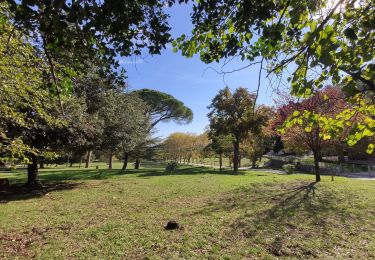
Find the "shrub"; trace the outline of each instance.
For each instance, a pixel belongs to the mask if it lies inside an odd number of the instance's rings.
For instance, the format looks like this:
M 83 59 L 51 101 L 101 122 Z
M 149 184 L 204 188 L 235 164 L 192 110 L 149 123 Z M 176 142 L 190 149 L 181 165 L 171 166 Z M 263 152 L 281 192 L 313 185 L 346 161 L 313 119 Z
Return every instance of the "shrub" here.
M 11 172 L 16 170 L 17 169 L 15 165 L 12 165 L 4 169 L 8 170 L 6 171 L 11 171 Z
M 176 162 L 169 162 L 166 167 L 165 171 L 167 172 L 171 172 L 175 171 L 178 167 L 178 163 Z
M 282 166 L 283 170 L 288 174 L 290 174 L 294 173 L 295 169 L 295 166 L 292 164 L 286 164 Z

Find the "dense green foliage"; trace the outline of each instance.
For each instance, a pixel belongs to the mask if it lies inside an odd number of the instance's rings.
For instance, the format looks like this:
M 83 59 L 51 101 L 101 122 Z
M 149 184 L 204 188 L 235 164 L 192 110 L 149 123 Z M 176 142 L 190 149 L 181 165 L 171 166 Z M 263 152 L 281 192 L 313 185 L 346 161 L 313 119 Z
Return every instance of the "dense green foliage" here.
M 177 123 L 184 124 L 190 123 L 193 118 L 193 114 L 190 108 L 186 107 L 183 102 L 179 101 L 174 97 L 170 95 L 156 90 L 146 89 L 140 89 L 142 90 L 133 91 L 148 105 L 147 113 L 151 120 L 151 128 L 155 126 L 160 122 L 164 122 L 173 121 Z
M 210 106 L 207 108 L 211 109 L 208 115 L 210 122 L 210 136 L 225 136 L 229 135 L 232 136 L 233 150 L 233 167 L 234 171 L 238 171 L 239 162 L 240 142 L 250 133 L 260 133 L 262 126 L 266 124 L 268 117 L 269 108 L 262 106 L 255 108 L 255 95 L 249 93 L 247 89 L 243 88 L 237 88 L 232 94 L 228 86 L 220 91 L 213 99 Z

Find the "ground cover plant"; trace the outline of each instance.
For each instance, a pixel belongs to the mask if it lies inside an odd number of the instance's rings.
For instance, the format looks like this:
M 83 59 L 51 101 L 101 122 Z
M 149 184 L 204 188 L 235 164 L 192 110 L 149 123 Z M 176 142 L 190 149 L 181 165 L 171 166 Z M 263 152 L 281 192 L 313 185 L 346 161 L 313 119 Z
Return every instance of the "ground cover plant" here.
M 324 175 L 319 183 L 312 182 L 311 176 L 299 174 L 283 175 L 258 171 L 242 171 L 237 174 L 227 171 L 211 170 L 207 168 L 182 166 L 172 173 L 165 173 L 165 167 L 153 164 L 139 170 L 118 171 L 122 165 L 115 163 L 112 170 L 53 167 L 48 169 L 40 170 L 40 179 L 45 187 L 45 191 L 20 194 L 1 193 L 0 214 L 0 259 L 26 258 L 51 259 L 84 258 L 93 259 L 140 259 L 212 258 L 216 259 L 265 258 L 321 258 L 326 259 L 349 258 L 363 259 L 375 257 L 375 216 L 373 206 L 375 202 L 375 182 L 337 177 L 333 183 Z M 8 177 L 13 185 L 25 182 L 26 175 L 22 172 L 0 174 Z M 182 228 L 169 232 L 163 228 L 169 220 L 176 220 Z

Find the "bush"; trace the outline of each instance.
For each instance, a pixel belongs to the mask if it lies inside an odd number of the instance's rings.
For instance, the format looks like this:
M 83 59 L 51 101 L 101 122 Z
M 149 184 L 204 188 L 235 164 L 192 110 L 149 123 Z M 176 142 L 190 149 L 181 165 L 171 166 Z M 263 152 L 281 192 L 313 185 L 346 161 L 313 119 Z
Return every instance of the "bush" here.
M 15 165 L 12 165 L 4 169 L 8 170 L 6 171 L 11 171 L 11 172 L 16 170 L 17 169 Z
M 294 173 L 295 169 L 295 166 L 292 164 L 286 164 L 282 166 L 283 170 L 288 174 L 290 174 Z
M 171 172 L 175 171 L 178 167 L 178 163 L 176 162 L 169 162 L 166 167 L 165 171 L 167 172 Z

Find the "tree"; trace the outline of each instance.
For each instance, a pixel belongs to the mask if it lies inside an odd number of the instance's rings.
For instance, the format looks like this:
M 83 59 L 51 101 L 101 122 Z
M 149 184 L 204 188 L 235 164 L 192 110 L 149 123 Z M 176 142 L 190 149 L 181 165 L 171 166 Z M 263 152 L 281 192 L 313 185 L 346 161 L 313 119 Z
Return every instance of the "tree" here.
M 112 158 L 119 149 L 123 152 L 127 152 L 133 149 L 136 145 L 144 140 L 147 135 L 147 130 L 149 126 L 148 118 L 145 115 L 145 111 L 143 103 L 136 95 L 116 92 L 112 91 L 107 92 L 103 106 L 99 113 L 104 122 L 104 127 L 101 148 L 108 153 L 108 159 L 109 169 L 112 169 Z
M 140 89 L 142 90 L 133 91 L 148 105 L 147 113 L 151 120 L 150 130 L 154 127 L 160 122 L 164 122 L 173 121 L 180 124 L 187 124 L 191 122 L 193 118 L 193 114 L 190 108 L 186 107 L 183 102 L 180 101 L 170 95 L 156 90 L 146 89 Z
M 288 147 L 295 147 L 303 152 L 304 149 L 312 151 L 314 158 L 316 181 L 320 181 L 320 177 L 319 160 L 321 156 L 321 149 L 328 144 L 333 142 L 329 132 L 326 131 L 320 126 L 325 123 L 323 118 L 334 118 L 342 111 L 346 109 L 349 105 L 345 100 L 344 96 L 340 89 L 335 87 L 326 87 L 325 89 L 318 91 L 312 96 L 299 102 L 290 102 L 278 108 L 276 116 L 271 124 L 275 127 L 279 126 L 279 132 L 287 148 Z M 347 125 L 341 134 L 341 138 L 337 141 L 343 141 L 347 135 L 350 129 L 350 125 Z M 311 120 L 310 118 L 317 119 L 318 120 Z
M 220 171 L 222 170 L 223 160 L 223 156 L 229 156 L 230 154 L 233 150 L 233 139 L 231 135 L 216 135 L 212 132 L 210 131 L 208 135 L 211 141 L 212 142 L 208 145 L 215 153 L 219 155 L 219 165 Z
M 240 142 L 247 136 L 249 132 L 258 132 L 261 126 L 263 125 L 266 118 L 263 113 L 259 113 L 263 108 L 254 109 L 255 103 L 255 95 L 251 94 L 244 88 L 237 88 L 232 95 L 230 88 L 226 87 L 220 91 L 214 98 L 208 108 L 212 110 L 208 114 L 210 121 L 210 130 L 213 135 L 233 135 L 233 168 L 235 172 L 238 171 L 239 163 Z
M 56 114 L 57 99 L 51 95 L 45 84 L 43 75 L 46 65 L 45 61 L 39 56 L 37 51 L 29 44 L 29 39 L 22 34 L 22 32 L 12 27 L 9 22 L 10 18 L 7 14 L 4 5 L 0 3 L 0 47 L 0 88 L 1 92 L 0 99 L 0 157 L 12 160 L 19 159 L 28 164 L 28 182 L 29 186 L 39 186 L 37 175 L 37 168 L 38 158 L 42 153 L 43 146 L 40 143 L 46 130 L 62 126 L 64 120 Z
M 165 12 L 166 5 L 172 5 L 175 0 L 145 1 L 104 1 L 86 0 L 66 1 L 62 0 L 46 1 L 27 1 L 7 0 L 9 11 L 13 17 L 12 22 L 13 27 L 22 30 L 24 34 L 32 38 L 33 46 L 46 56 L 51 84 L 59 98 L 63 92 L 71 88 L 78 73 L 84 73 L 91 63 L 96 63 L 103 73 L 123 77 L 116 70 L 119 65 L 116 60 L 116 56 L 124 56 L 139 55 L 146 50 L 151 54 L 158 54 L 171 41 L 170 28 L 167 21 L 168 16 Z M 62 68 L 57 63 L 65 65 Z M 185 2 L 181 0 L 175 2 Z
M 187 124 L 191 122 L 193 118 L 193 114 L 190 108 L 186 107 L 183 102 L 180 101 L 168 94 L 156 90 L 144 89 L 140 89 L 142 90 L 133 91 L 133 93 L 139 96 L 145 103 L 147 107 L 145 115 L 150 118 L 151 122 L 148 130 L 149 134 L 158 123 L 163 122 L 173 121 L 180 124 Z M 139 162 L 139 158 L 137 156 L 136 161 Z M 138 167 L 139 163 L 136 164 Z
M 199 52 L 201 60 L 208 63 L 236 56 L 249 63 L 244 68 L 258 64 L 261 68 L 267 68 L 268 74 L 274 74 L 282 80 L 284 71 L 292 71 L 287 81 L 290 81 L 292 94 L 306 98 L 318 89 L 322 88 L 327 80 L 342 88 L 348 96 L 353 98 L 352 103 L 356 105 L 343 112 L 337 121 L 331 120 L 332 124 L 320 125 L 328 130 L 332 130 L 335 125 L 349 121 L 359 113 L 369 115 L 366 123 L 358 122 L 347 142 L 352 146 L 362 138 L 372 136 L 375 132 L 375 121 L 372 117 L 375 110 L 373 103 L 366 102 L 367 98 L 373 99 L 375 92 L 374 61 L 375 51 L 373 17 L 375 6 L 372 0 L 351 0 L 293 1 L 285 0 L 277 1 L 273 0 L 259 1 L 235 0 L 221 1 L 217 0 L 197 1 L 193 8 L 192 19 L 194 26 L 191 38 L 183 35 L 174 43 L 175 50 L 180 49 L 185 56 L 191 56 Z M 375 146 L 370 144 L 367 151 L 372 152 Z

